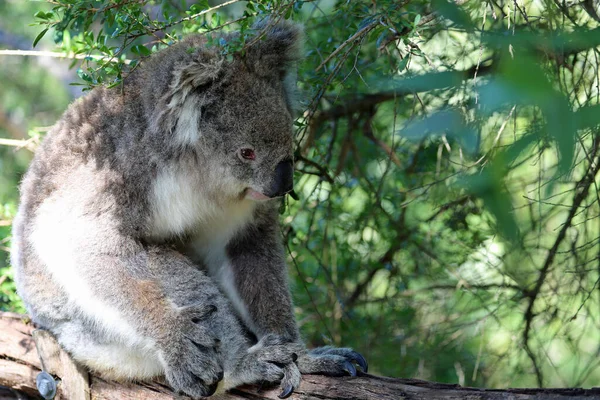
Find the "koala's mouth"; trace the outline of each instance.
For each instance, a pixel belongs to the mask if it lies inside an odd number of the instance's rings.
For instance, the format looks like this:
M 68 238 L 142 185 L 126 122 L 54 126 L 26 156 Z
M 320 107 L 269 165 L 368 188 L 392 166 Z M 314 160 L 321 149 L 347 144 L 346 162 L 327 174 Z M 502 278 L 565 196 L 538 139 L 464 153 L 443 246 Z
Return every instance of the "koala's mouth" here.
M 283 197 L 287 194 L 293 193 L 294 180 L 293 177 L 294 171 L 292 159 L 285 159 L 277 164 L 272 177 L 269 187 L 264 189 L 266 192 L 256 190 L 251 187 L 247 187 L 242 193 L 243 198 L 261 202 Z
M 244 192 L 244 198 L 256 201 L 267 201 L 272 199 L 274 199 L 260 192 L 250 188 L 247 188 Z

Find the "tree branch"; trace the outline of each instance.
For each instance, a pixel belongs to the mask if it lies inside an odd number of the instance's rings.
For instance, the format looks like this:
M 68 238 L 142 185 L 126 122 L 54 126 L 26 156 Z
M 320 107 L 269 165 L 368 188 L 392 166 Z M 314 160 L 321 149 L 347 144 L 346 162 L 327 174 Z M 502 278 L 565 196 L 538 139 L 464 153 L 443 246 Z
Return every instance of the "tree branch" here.
M 103 379 L 86 371 L 74 363 L 47 331 L 35 330 L 26 316 L 0 312 L 0 398 L 5 399 L 22 399 L 24 394 L 28 398 L 41 399 L 35 381 L 42 368 L 41 355 L 46 372 L 50 373 L 58 384 L 56 399 L 77 400 L 162 400 L 187 398 L 173 393 L 169 387 L 160 382 L 142 383 L 120 383 Z M 468 398 L 484 400 L 497 400 L 509 398 L 519 400 L 538 398 L 551 399 L 586 398 L 600 398 L 600 388 L 586 389 L 509 389 L 503 390 L 471 388 L 414 379 L 398 379 L 362 374 L 355 378 L 336 378 L 304 374 L 301 386 L 290 396 L 291 400 L 310 399 L 411 399 L 415 400 Z M 217 396 L 221 400 L 238 400 L 242 399 L 263 400 L 275 400 L 280 392 L 279 388 L 270 388 L 245 386 Z
M 355 113 L 363 113 L 372 110 L 381 103 L 414 93 L 414 90 L 404 89 L 385 91 L 372 94 L 366 94 L 356 97 L 347 99 L 337 106 L 316 113 L 312 118 L 311 124 L 315 124 L 315 126 L 323 121 L 339 119 Z M 464 80 L 473 79 L 476 67 L 475 64 L 473 67 L 463 71 L 455 71 L 462 74 Z M 493 65 L 480 65 L 478 71 L 478 76 L 483 76 L 490 73 L 494 67 Z

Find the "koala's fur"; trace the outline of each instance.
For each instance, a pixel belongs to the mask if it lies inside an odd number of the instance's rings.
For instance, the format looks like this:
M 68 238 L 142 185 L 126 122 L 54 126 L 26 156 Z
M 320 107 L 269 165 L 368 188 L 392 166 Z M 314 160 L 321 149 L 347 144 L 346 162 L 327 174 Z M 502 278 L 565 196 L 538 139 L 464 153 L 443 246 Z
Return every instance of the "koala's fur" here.
M 52 331 L 76 360 L 108 377 L 119 379 L 147 379 L 164 374 L 174 388 L 195 397 L 210 395 L 224 376 L 227 387 L 262 381 L 281 382 L 285 395 L 300 383 L 300 371 L 335 375 L 356 374 L 351 360 L 366 368 L 363 357 L 348 349 L 321 348 L 307 353 L 300 341 L 288 288 L 284 253 L 278 222 L 278 201 L 265 200 L 282 196 L 291 189 L 292 128 L 290 75 L 299 56 L 301 29 L 290 22 L 271 25 L 263 24 L 265 36 L 249 47 L 244 56 L 227 62 L 218 51 L 208 48 L 202 36 L 191 36 L 149 58 L 116 89 L 97 88 L 72 104 L 46 137 L 22 182 L 20 208 L 14 224 L 12 258 L 19 292 L 35 322 Z M 239 157 L 241 148 L 254 149 L 255 159 L 251 161 Z

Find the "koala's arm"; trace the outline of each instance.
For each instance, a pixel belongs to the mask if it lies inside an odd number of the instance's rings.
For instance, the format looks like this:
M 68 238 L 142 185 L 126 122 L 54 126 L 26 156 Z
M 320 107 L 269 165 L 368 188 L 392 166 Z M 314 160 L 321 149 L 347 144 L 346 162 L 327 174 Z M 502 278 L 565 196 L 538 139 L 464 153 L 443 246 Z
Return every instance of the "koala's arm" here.
M 262 204 L 257 208 L 252 222 L 227 245 L 227 254 L 232 267 L 237 292 L 246 307 L 247 315 L 243 318 L 248 326 L 259 338 L 267 334 L 272 333 L 279 335 L 290 341 L 299 341 L 299 334 L 293 310 L 288 281 L 285 253 L 281 238 L 281 233 L 278 221 L 278 201 Z
M 322 374 L 334 376 L 356 375 L 355 362 L 365 373 L 369 367 L 363 356 L 349 348 L 338 348 L 327 346 L 308 351 L 302 343 L 294 315 L 288 282 L 285 255 L 278 218 L 278 202 L 270 202 L 260 207 L 256 213 L 253 223 L 228 246 L 228 255 L 234 271 L 237 290 L 245 305 L 250 320 L 247 324 L 259 338 L 272 333 L 280 336 L 291 343 L 293 350 L 298 355 L 297 364 L 300 372 Z

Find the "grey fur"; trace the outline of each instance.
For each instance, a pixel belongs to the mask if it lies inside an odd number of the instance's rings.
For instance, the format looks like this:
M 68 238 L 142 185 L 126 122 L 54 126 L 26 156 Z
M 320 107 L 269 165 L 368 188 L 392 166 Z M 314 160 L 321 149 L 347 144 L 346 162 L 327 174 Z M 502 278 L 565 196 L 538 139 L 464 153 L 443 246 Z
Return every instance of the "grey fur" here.
M 210 395 L 224 376 L 227 388 L 256 381 L 281 382 L 284 391 L 300 384 L 300 371 L 338 375 L 348 372 L 344 352 L 309 354 L 302 345 L 292 311 L 277 215 L 278 201 L 255 201 L 278 185 L 278 166 L 292 160 L 292 90 L 289 77 L 299 54 L 301 31 L 297 25 L 284 22 L 271 26 L 263 24 L 265 40 L 256 40 L 244 57 L 227 63 L 216 50 L 207 49 L 202 36 L 192 36 L 152 57 L 126 79 L 122 88 L 99 88 L 72 104 L 43 141 L 22 183 L 20 208 L 14 225 L 12 258 L 19 292 L 35 322 L 52 331 L 76 360 L 112 379 L 146 379 L 163 374 L 174 388 L 194 397 Z M 239 155 L 243 148 L 253 148 L 256 157 L 252 162 Z

